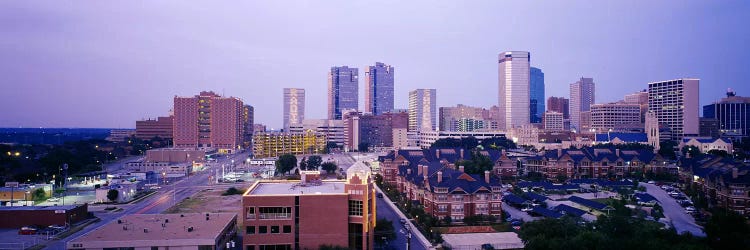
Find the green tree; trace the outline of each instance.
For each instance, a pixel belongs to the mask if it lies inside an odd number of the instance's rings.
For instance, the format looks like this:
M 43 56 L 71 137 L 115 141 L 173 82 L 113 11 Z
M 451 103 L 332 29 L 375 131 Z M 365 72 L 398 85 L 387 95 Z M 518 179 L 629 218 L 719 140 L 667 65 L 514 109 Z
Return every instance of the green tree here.
M 658 152 L 661 156 L 666 158 L 669 159 L 676 159 L 675 148 L 677 145 L 677 143 L 673 141 L 669 140 L 665 141 L 660 142 L 660 148 Z
M 114 202 L 118 199 L 119 195 L 119 191 L 115 189 L 110 189 L 107 193 L 107 199 L 108 199 L 113 202 Z
M 334 150 L 332 149 L 337 149 L 339 148 L 338 144 L 337 144 L 334 142 L 328 141 L 330 142 L 327 142 L 325 147 L 324 152 L 325 153 L 327 154 L 332 152 Z
M 684 146 L 681 151 L 683 155 L 691 157 L 697 157 L 701 155 L 703 155 L 702 154 L 699 148 L 695 146 Z
M 742 216 L 732 211 L 726 210 L 718 210 L 713 212 L 713 214 L 705 226 L 705 231 L 711 246 L 715 249 L 747 249 L 750 244 L 750 238 L 747 236 L 750 235 L 750 228 L 747 223 L 747 220 Z
M 308 165 L 307 161 L 305 157 L 304 157 L 300 160 L 299 165 L 299 169 L 303 170 L 307 170 L 308 169 Z
M 317 155 L 313 155 L 309 157 L 308 156 L 307 162 L 306 164 L 308 169 L 312 169 L 314 170 L 321 166 L 322 162 L 322 160 L 321 156 Z
M 556 176 L 556 181 L 557 179 L 558 183 L 565 183 L 563 182 L 567 181 L 567 175 L 561 173 Z
M 708 154 L 716 156 L 724 157 L 728 157 L 730 155 L 726 152 L 728 151 L 713 149 L 709 151 L 708 150 Z
M 297 159 L 294 155 L 290 154 L 284 154 L 279 157 L 279 159 L 275 162 L 277 173 L 286 173 L 290 171 L 297 166 Z
M 35 188 L 33 195 L 33 199 L 38 200 L 42 200 L 46 198 L 46 192 L 41 188 L 37 188 L 36 190 Z
M 326 171 L 326 172 L 330 174 L 334 172 L 338 169 L 338 166 L 333 162 L 326 162 L 321 165 L 322 169 Z

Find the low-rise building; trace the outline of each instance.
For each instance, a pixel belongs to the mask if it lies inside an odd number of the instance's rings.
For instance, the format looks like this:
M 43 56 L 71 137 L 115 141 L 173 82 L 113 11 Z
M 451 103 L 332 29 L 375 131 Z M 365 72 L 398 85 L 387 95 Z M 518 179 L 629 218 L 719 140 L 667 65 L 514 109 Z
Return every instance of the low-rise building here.
M 561 113 L 553 111 L 546 111 L 544 114 L 543 119 L 544 129 L 548 131 L 561 131 L 565 130 L 564 121 L 564 115 Z
M 203 162 L 205 159 L 205 151 L 200 150 L 196 149 L 186 148 L 159 148 L 155 149 L 151 149 L 146 151 L 146 155 L 145 162 L 155 162 L 178 163 L 184 163 Z
M 564 176 L 568 179 L 591 178 L 620 177 L 619 178 L 634 174 L 644 174 L 649 172 L 677 174 L 677 168 L 671 168 L 665 159 L 651 150 L 646 149 L 634 150 L 622 150 L 614 148 L 602 148 L 584 147 L 580 149 L 566 149 L 548 150 L 535 157 L 530 157 L 523 159 L 525 173 L 536 172 L 543 174 L 547 179 L 554 180 L 559 176 Z
M 79 204 L 75 205 L 55 206 L 18 206 L 14 207 L 0 206 L 0 220 L 0 228 L 19 228 L 23 226 L 27 226 L 34 225 L 46 227 L 52 225 L 70 225 L 86 219 L 88 215 L 88 204 Z
M 302 171 L 300 181 L 256 181 L 242 197 L 243 224 L 244 226 L 243 249 L 317 249 L 324 244 L 352 249 L 373 249 L 374 231 L 376 220 L 376 208 L 374 184 L 369 169 L 360 162 L 347 169 L 347 179 L 343 181 L 320 181 L 320 173 L 316 171 Z
M 736 161 L 732 159 L 709 155 L 704 155 L 699 157 L 684 157 L 678 162 L 680 173 L 680 177 L 683 181 L 696 183 L 704 192 L 708 201 L 709 207 L 719 207 L 734 211 L 740 214 L 746 215 L 750 215 L 750 164 Z
M 682 148 L 688 146 L 692 146 L 696 147 L 703 153 L 707 153 L 712 150 L 724 151 L 730 154 L 733 153 L 733 145 L 731 140 L 723 138 L 688 138 L 686 137 L 681 140 L 679 145 L 679 149 L 682 150 Z
M 299 123 L 293 123 L 289 125 L 289 132 L 291 133 L 302 134 L 308 131 L 311 131 L 325 135 L 327 142 L 334 142 L 339 147 L 343 147 L 345 139 L 344 126 L 343 120 L 314 119 L 306 119 Z
M 231 240 L 236 235 L 236 223 L 237 215 L 233 213 L 190 213 L 188 214 L 135 214 L 127 215 L 69 241 L 66 245 L 67 249 L 76 250 L 131 249 L 192 249 L 197 250 L 212 249 L 216 250 L 225 249 L 233 249 Z
M 142 191 L 144 183 L 140 181 L 131 181 L 124 179 L 111 179 L 109 185 L 101 187 L 95 190 L 95 196 L 96 202 L 107 202 L 111 201 L 108 197 L 108 193 L 112 190 L 116 190 L 118 193 L 117 198 L 113 201 L 120 203 L 126 202 L 132 200 L 136 194 Z
M 174 116 L 169 116 L 165 117 L 159 117 L 155 119 L 149 119 L 136 121 L 135 137 L 139 139 L 146 140 L 150 140 L 156 137 L 164 139 L 171 140 L 173 136 Z
M 270 132 L 259 132 L 254 134 L 253 153 L 255 158 L 263 158 L 278 157 L 284 154 L 320 154 L 324 152 L 326 144 L 326 137 L 324 134 L 318 133 L 309 130 L 304 133 Z
M 455 250 L 465 250 L 486 249 L 485 246 L 490 245 L 494 249 L 498 250 L 503 249 L 524 249 L 524 243 L 515 232 L 501 232 L 497 233 L 479 233 L 457 234 L 443 234 L 442 237 L 444 241 L 443 245 Z
M 617 145 L 635 143 L 639 144 L 650 145 L 648 140 L 647 133 L 632 133 L 612 132 L 609 133 L 603 133 L 595 135 L 595 140 L 592 144 L 610 144 Z
M 502 138 L 506 138 L 506 134 L 503 132 L 488 132 L 482 131 L 462 132 L 440 131 L 419 131 L 417 134 L 418 139 L 417 144 L 418 147 L 425 149 L 429 148 L 434 142 L 440 139 L 452 138 L 457 139 L 473 137 L 479 140 L 493 138 L 493 137 Z

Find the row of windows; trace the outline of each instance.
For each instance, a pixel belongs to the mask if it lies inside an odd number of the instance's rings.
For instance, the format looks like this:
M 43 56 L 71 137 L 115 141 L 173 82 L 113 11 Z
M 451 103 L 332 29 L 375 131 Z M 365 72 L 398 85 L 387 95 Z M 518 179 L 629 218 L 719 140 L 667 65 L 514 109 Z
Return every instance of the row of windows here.
M 244 248 L 247 250 L 257 250 L 255 249 L 262 250 L 291 250 L 292 248 L 292 246 L 288 244 L 284 244 L 286 245 L 257 245 L 259 246 L 252 245 L 248 245 Z
M 256 227 L 254 226 L 246 226 L 246 234 L 250 235 L 253 234 L 278 234 L 282 233 L 287 234 L 291 233 L 292 229 L 291 225 L 284 225 L 282 226 L 258 226 L 256 232 Z

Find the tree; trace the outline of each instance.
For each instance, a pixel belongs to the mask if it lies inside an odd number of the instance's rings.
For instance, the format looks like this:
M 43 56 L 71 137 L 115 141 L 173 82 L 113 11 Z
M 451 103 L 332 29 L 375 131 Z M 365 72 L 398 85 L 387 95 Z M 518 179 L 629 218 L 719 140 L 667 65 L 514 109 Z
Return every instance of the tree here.
M 330 174 L 334 172 L 338 169 L 338 166 L 333 162 L 326 162 L 321 165 L 322 169 L 326 171 L 326 172 Z
M 567 179 L 568 178 L 567 175 L 561 173 L 556 176 L 556 180 L 560 183 L 564 183 Z
M 503 149 L 513 149 L 517 148 L 516 144 L 513 141 L 503 137 L 491 137 L 493 138 L 484 139 L 482 140 L 481 145 L 486 149 L 494 149 L 498 150 Z
M 299 165 L 299 169 L 306 170 L 307 170 L 308 166 L 308 165 L 307 161 L 305 157 L 304 157 L 300 160 Z
M 37 188 L 39 189 L 35 189 L 33 195 L 32 195 L 34 199 L 39 200 L 45 199 L 46 197 L 46 192 L 41 188 Z
M 277 173 L 286 173 L 290 171 L 297 166 L 297 159 L 294 155 L 290 154 L 284 154 L 279 157 L 279 159 L 275 162 Z
M 677 145 L 677 143 L 673 141 L 669 140 L 665 141 L 660 142 L 660 148 L 658 151 L 659 154 L 664 157 L 668 159 L 676 159 L 675 148 Z
M 331 153 L 332 149 L 338 149 L 339 147 L 337 143 L 329 141 L 330 142 L 327 142 L 324 150 L 326 154 Z
M 317 155 L 312 155 L 307 159 L 307 163 L 306 164 L 308 169 L 312 169 L 315 170 L 319 167 L 321 166 L 322 160 L 321 156 Z
M 747 246 L 750 245 L 750 239 L 746 236 L 750 235 L 750 227 L 744 217 L 730 210 L 718 210 L 713 212 L 713 214 L 705 226 L 705 231 L 710 244 L 715 249 L 747 249 Z
M 395 238 L 396 236 L 395 230 L 393 226 L 392 221 L 391 221 L 384 218 L 380 219 L 377 219 L 375 229 L 374 227 L 375 240 L 381 244 L 391 240 Z
M 363 142 L 358 144 L 358 151 L 361 152 L 368 152 L 369 150 L 370 144 L 366 142 Z
M 455 164 L 458 166 L 464 166 L 464 172 L 471 174 L 484 174 L 485 171 L 491 171 L 494 165 L 490 158 L 482 154 L 478 150 L 472 151 L 470 160 L 460 161 Z
M 695 146 L 684 146 L 681 151 L 683 155 L 691 157 L 697 157 L 701 155 L 703 155 L 702 154 L 699 148 Z
M 728 151 L 713 149 L 711 150 L 709 150 L 708 153 L 709 154 L 716 156 L 724 157 L 728 157 L 730 155 L 726 152 Z
M 111 200 L 110 201 L 114 202 L 118 199 L 119 195 L 119 191 L 116 189 L 110 189 L 107 193 L 107 199 Z

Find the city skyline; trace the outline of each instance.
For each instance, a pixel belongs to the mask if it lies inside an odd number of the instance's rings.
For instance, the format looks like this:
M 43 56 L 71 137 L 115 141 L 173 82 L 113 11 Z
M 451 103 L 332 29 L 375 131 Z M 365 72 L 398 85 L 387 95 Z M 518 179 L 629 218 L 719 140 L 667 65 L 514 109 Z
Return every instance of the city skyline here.
M 741 82 L 750 76 L 743 58 L 750 53 L 743 48 L 750 37 L 750 32 L 737 26 L 747 22 L 750 4 L 743 2 L 717 4 L 667 1 L 655 3 L 606 2 L 543 3 L 483 2 L 467 6 L 456 3 L 388 3 L 368 9 L 361 8 L 362 3 L 329 3 L 288 5 L 276 3 L 254 3 L 243 6 L 199 6 L 146 3 L 140 7 L 117 3 L 79 4 L 7 2 L 0 4 L 0 14 L 8 24 L 0 29 L 4 38 L 0 50 L 6 57 L 0 62 L 0 74 L 5 76 L 0 104 L 11 108 L 0 120 L 0 127 L 87 127 L 134 128 L 136 120 L 165 116 L 174 96 L 189 96 L 204 90 L 237 97 L 256 108 L 256 122 L 277 129 L 281 127 L 282 101 L 276 94 L 283 88 L 293 86 L 308 89 L 307 99 L 312 100 L 307 117 L 325 119 L 326 71 L 336 64 L 364 68 L 377 60 L 399 68 L 399 82 L 394 91 L 395 109 L 407 108 L 408 90 L 420 88 L 439 89 L 438 108 L 461 104 L 490 108 L 496 101 L 496 55 L 503 51 L 517 50 L 530 51 L 534 56 L 534 66 L 545 70 L 546 96 L 567 96 L 567 84 L 582 76 L 596 78 L 598 104 L 622 99 L 622 94 L 645 89 L 649 82 L 681 78 L 701 78 L 699 106 L 707 105 L 724 97 L 725 89 L 732 87 L 741 97 L 750 94 L 750 86 Z M 386 37 L 355 31 L 376 22 L 394 33 Z M 352 36 L 331 40 L 330 36 L 347 27 L 354 31 Z M 542 18 L 517 13 L 561 9 Z M 710 66 L 692 58 L 723 58 Z M 360 81 L 359 106 L 364 107 L 364 84 Z M 496 16 L 497 9 L 507 9 L 510 16 Z M 376 13 L 387 13 L 389 18 L 375 20 Z M 264 24 L 273 22 L 283 25 L 274 30 Z M 245 15 L 251 9 L 261 10 L 261 15 Z M 155 11 L 166 7 L 172 10 L 168 14 Z M 514 29 L 513 25 L 524 25 L 524 30 Z M 268 13 L 286 13 L 295 18 Z M 322 13 L 308 9 L 325 9 Z M 585 16 L 573 15 L 585 11 Z M 352 22 L 341 23 L 342 18 Z

